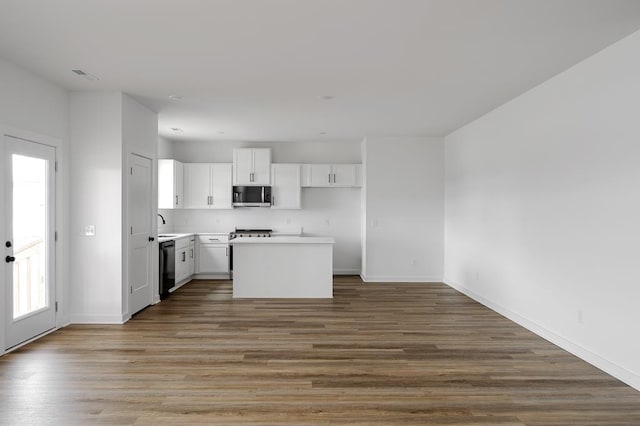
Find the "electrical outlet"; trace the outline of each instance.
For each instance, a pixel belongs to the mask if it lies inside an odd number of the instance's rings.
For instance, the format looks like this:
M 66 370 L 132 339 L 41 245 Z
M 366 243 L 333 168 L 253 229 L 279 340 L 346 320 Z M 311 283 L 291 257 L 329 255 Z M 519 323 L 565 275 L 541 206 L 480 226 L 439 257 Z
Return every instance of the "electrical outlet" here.
M 379 223 L 377 219 L 373 219 L 371 222 L 371 227 L 374 228 L 378 227 Z
M 286 219 L 286 224 L 291 224 L 291 219 L 292 218 L 288 217 Z
M 84 229 L 84 235 L 87 236 L 95 236 L 95 225 L 86 225 Z
M 583 324 L 584 323 L 583 312 L 580 308 L 577 312 L 577 321 L 579 324 Z
M 480 275 L 479 272 L 476 271 L 475 276 L 475 280 L 477 283 L 480 279 Z
M 411 264 L 412 266 L 416 266 L 417 263 L 417 259 L 415 258 L 411 258 Z
M 330 225 L 331 223 L 330 219 L 328 218 L 326 218 L 325 223 L 326 221 L 326 225 Z

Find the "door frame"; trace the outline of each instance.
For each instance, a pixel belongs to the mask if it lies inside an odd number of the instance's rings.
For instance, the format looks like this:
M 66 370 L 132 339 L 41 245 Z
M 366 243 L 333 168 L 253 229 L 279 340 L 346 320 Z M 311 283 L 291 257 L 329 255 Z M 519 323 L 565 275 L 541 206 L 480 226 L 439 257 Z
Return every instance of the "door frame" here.
M 64 220 L 66 209 L 65 201 L 68 195 L 64 188 L 67 177 L 66 171 L 62 170 L 61 165 L 65 165 L 66 151 L 62 140 L 35 132 L 14 127 L 0 124 L 0 162 L 4 165 L 5 157 L 5 137 L 7 136 L 52 147 L 55 149 L 55 161 L 54 165 L 55 183 L 55 195 L 52 201 L 52 220 L 54 224 L 54 231 L 57 238 L 53 243 L 52 263 L 51 268 L 52 289 L 55 293 L 55 300 L 58 304 L 58 309 L 55 313 L 55 327 L 51 330 L 27 340 L 6 351 L 6 315 L 0 315 L 0 356 L 27 344 L 68 324 L 68 312 L 65 281 L 66 271 L 64 265 L 68 248 L 64 243 L 66 234 L 66 226 Z M 4 308 L 6 301 L 6 273 L 0 273 L 0 306 Z M 0 208 L 0 240 L 5 241 L 5 210 Z M 0 173 L 0 200 L 5 201 L 5 180 L 4 173 Z
M 129 200 L 130 180 L 129 168 L 132 167 L 131 156 L 136 156 L 150 161 L 151 166 L 150 193 L 151 191 L 150 218 L 150 236 L 155 237 L 150 251 L 149 268 L 148 275 L 150 278 L 150 289 L 149 306 L 159 302 L 159 290 L 157 273 L 153 272 L 157 269 L 158 250 L 156 213 L 157 207 L 157 191 L 154 195 L 154 186 L 157 186 L 157 161 L 146 155 L 135 152 L 128 152 L 126 155 L 126 167 L 124 171 L 125 181 L 125 197 L 123 197 L 123 202 L 126 207 L 123 213 L 123 221 L 125 225 L 123 228 L 123 236 L 126 242 L 126 249 L 123 259 L 123 292 L 126 309 L 123 315 L 123 323 L 128 321 L 132 317 L 131 306 L 131 299 L 132 295 L 129 290 L 129 265 L 131 249 L 131 244 L 130 235 L 128 231 L 130 227 L 129 207 L 128 198 Z

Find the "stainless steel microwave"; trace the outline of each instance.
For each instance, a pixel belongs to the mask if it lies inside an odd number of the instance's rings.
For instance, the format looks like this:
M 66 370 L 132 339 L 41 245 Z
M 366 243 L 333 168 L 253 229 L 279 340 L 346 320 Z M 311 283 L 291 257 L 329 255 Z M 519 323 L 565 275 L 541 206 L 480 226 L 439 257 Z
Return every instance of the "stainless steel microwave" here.
M 233 186 L 233 207 L 271 207 L 271 186 Z

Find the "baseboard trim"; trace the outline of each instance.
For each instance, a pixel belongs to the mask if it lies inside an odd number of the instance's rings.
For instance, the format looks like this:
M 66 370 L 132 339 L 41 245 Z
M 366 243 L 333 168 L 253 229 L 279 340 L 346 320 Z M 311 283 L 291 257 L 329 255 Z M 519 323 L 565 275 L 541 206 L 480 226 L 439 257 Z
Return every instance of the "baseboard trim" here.
M 588 349 L 565 338 L 529 319 L 484 297 L 461 284 L 449 279 L 445 278 L 444 283 L 521 326 L 550 342 L 578 357 L 606 373 L 640 391 L 640 375 L 604 358 Z
M 415 283 L 419 282 L 424 283 L 442 283 L 442 277 L 426 276 L 379 276 L 371 275 L 367 276 L 361 273 L 361 277 L 364 282 L 374 282 L 378 283 L 382 282 L 397 283 L 401 282 L 410 283 Z
M 75 314 L 71 316 L 70 324 L 124 324 L 128 320 L 127 315 L 102 315 L 80 314 Z
M 361 272 L 360 269 L 334 269 L 333 271 L 333 275 L 361 275 L 360 272 Z
M 228 280 L 230 279 L 230 275 L 229 273 L 217 274 L 202 274 L 198 273 L 200 274 L 196 274 L 191 278 L 189 280 L 193 279 L 200 280 Z

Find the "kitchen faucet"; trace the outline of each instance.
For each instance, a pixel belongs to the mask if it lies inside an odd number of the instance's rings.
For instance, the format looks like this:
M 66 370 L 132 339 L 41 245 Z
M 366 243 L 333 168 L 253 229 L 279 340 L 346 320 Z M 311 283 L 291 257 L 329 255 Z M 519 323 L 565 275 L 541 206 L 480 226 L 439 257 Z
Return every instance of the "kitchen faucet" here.
M 163 225 L 167 223 L 166 222 L 163 216 L 159 213 L 157 215 L 162 219 L 162 223 Z

